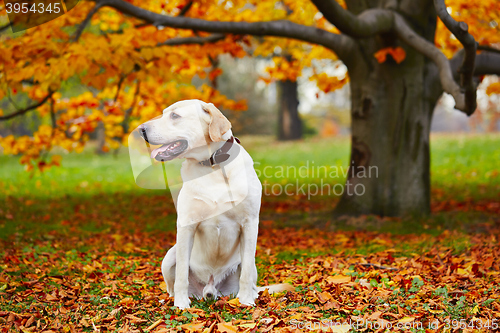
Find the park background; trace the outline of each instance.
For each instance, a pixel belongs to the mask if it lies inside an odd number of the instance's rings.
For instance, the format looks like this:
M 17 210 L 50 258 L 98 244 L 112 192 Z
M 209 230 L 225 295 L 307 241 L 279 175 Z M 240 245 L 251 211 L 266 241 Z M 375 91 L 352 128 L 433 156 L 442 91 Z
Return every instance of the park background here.
M 350 79 L 345 65 L 322 47 L 276 38 L 254 38 L 232 35 L 228 38 L 149 25 L 105 6 L 89 18 L 85 27 L 79 28 L 94 6 L 82 2 L 65 15 L 27 31 L 13 33 L 2 6 L 0 58 L 2 62 L 0 108 L 0 240 L 2 262 L 0 266 L 0 330 L 5 331 L 122 331 L 217 331 L 221 332 L 317 329 L 334 322 L 346 324 L 332 331 L 359 331 L 371 322 L 368 332 L 403 324 L 406 331 L 494 329 L 500 310 L 499 259 L 500 207 L 500 93 L 498 76 L 482 76 L 477 92 L 477 108 L 470 117 L 454 109 L 454 98 L 446 94 L 437 102 L 430 128 L 430 190 L 429 211 L 392 214 L 333 214 L 341 198 L 336 194 L 264 192 L 256 260 L 260 285 L 286 281 L 297 287 L 294 293 L 259 296 L 256 308 L 243 308 L 231 296 L 214 301 L 194 301 L 192 310 L 177 311 L 166 292 L 160 270 L 161 258 L 175 242 L 176 211 L 168 191 L 143 189 L 135 184 L 126 145 L 127 134 L 143 121 L 160 114 L 161 110 L 180 99 L 196 98 L 215 103 L 231 121 L 234 131 L 255 161 L 262 182 L 277 189 L 292 183 L 292 188 L 344 184 L 347 178 L 313 174 L 320 167 L 347 169 L 350 165 L 352 124 Z M 447 1 L 454 18 L 466 19 L 476 40 L 496 51 L 500 40 L 497 2 Z M 288 18 L 338 33 L 310 4 L 264 1 L 249 10 L 264 20 Z M 220 3 L 191 1 L 145 4 L 136 0 L 135 5 L 168 15 L 219 19 Z M 404 59 L 395 45 L 381 49 L 379 44 L 372 61 L 395 69 Z M 435 44 L 450 58 L 461 46 L 439 20 Z M 249 12 L 233 12 L 241 3 L 235 2 L 223 9 L 240 20 L 253 20 Z M 277 174 L 278 169 L 307 167 L 307 176 Z M 3 119 L 17 112 L 19 116 Z

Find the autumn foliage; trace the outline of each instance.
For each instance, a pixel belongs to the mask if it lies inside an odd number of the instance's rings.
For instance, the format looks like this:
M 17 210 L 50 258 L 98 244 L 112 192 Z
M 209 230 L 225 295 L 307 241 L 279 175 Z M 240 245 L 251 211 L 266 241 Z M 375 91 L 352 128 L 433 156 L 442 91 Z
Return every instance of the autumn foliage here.
M 78 28 L 92 9 L 93 3 L 80 2 L 78 6 L 59 18 L 19 34 L 3 33 L 0 39 L 0 66 L 2 73 L 0 80 L 0 100 L 8 101 L 0 112 L 3 121 L 19 113 L 35 112 L 44 120 L 32 136 L 5 136 L 0 138 L 0 142 L 5 154 L 22 154 L 21 162 L 30 170 L 37 165 L 41 168 L 59 163 L 58 159 L 46 160 L 46 152 L 57 146 L 69 151 L 81 151 L 89 139 L 89 135 L 100 123 L 104 124 L 106 139 L 104 150 L 115 149 L 125 142 L 124 137 L 141 122 L 157 115 L 167 106 L 178 100 L 194 98 L 210 101 L 220 107 L 233 110 L 245 110 L 245 101 L 230 101 L 207 83 L 198 87 L 191 84 L 194 77 L 207 78 L 212 82 L 222 72 L 212 65 L 219 54 L 229 54 L 234 57 L 249 55 L 271 57 L 274 64 L 268 68 L 264 81 L 281 80 L 296 80 L 306 66 L 314 69 L 312 78 L 325 93 L 334 90 L 348 83 L 348 77 L 331 77 L 323 72 L 323 61 L 335 61 L 337 56 L 323 47 L 287 39 L 270 37 L 262 39 L 230 35 L 208 45 L 182 43 L 183 38 L 205 38 L 207 33 L 156 27 L 106 7 L 93 14 L 85 31 Z M 236 21 L 252 22 L 285 19 L 335 33 L 339 31 L 325 19 L 309 1 L 257 1 L 246 7 L 247 1 L 233 1 L 224 5 L 209 1 L 205 2 L 165 1 L 136 2 L 141 8 L 174 16 L 179 15 L 216 21 L 223 17 Z M 481 45 L 495 45 L 499 43 L 498 12 L 498 3 L 494 1 L 474 1 L 454 0 L 447 2 L 453 16 L 468 23 L 472 35 Z M 435 43 L 450 57 L 461 47 L 459 43 L 439 21 Z M 405 55 L 401 48 L 385 48 L 373 55 L 382 63 L 388 53 L 398 62 L 404 61 Z M 1 13 L 5 14 L 6 8 L 1 6 Z M 169 46 L 174 41 L 181 45 Z

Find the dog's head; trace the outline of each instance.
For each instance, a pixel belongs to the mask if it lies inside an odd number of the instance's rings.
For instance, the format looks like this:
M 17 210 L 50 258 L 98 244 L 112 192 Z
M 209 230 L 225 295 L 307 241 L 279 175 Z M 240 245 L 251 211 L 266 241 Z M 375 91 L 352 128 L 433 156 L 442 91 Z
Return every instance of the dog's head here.
M 164 110 L 162 116 L 147 122 L 139 126 L 138 130 L 141 136 L 149 143 L 155 145 L 162 145 L 158 148 L 154 149 L 151 153 L 151 157 L 159 161 L 168 161 L 178 157 L 185 157 L 190 151 L 214 142 L 225 141 L 227 135 L 223 135 L 230 131 L 231 125 L 227 119 L 213 104 L 204 102 L 199 100 L 186 100 L 175 103 Z

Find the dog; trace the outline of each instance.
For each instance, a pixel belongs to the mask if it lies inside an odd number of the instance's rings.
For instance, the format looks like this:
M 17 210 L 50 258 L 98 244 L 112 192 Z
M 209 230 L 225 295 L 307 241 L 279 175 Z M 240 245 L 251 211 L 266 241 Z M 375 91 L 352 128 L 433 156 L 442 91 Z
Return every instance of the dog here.
M 264 287 L 257 287 L 257 272 L 255 261 L 262 187 L 254 168 L 252 158 L 232 135 L 230 121 L 212 104 L 197 100 L 187 100 L 175 103 L 164 110 L 162 117 L 146 122 L 138 127 L 140 135 L 152 145 L 162 145 L 151 152 L 151 157 L 159 161 L 167 161 L 177 158 L 185 159 L 181 168 L 183 184 L 177 198 L 177 230 L 176 243 L 167 253 L 162 261 L 161 270 L 170 296 L 174 298 L 174 305 L 181 309 L 190 307 L 190 296 L 207 299 L 228 295 L 236 295 L 242 305 L 254 306 L 259 291 L 267 289 L 271 293 L 294 289 L 290 284 L 280 284 Z

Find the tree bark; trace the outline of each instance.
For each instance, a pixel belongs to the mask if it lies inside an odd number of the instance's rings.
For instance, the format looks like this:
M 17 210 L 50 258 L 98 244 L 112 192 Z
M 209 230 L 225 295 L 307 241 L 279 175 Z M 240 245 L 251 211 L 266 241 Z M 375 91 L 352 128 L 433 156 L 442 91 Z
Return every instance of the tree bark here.
M 280 101 L 278 125 L 278 139 L 282 141 L 287 140 L 296 140 L 302 138 L 302 122 L 299 115 L 298 108 L 299 101 L 298 98 L 298 90 L 297 92 L 298 85 L 296 81 L 286 80 L 284 81 L 279 81 L 280 91 Z
M 104 125 L 102 121 L 100 121 L 95 130 L 96 135 L 96 139 L 97 145 L 95 151 L 96 154 L 101 155 L 106 154 L 105 149 L 104 151 L 105 141 L 105 137 L 106 137 L 105 133 L 105 129 Z
M 430 126 L 434 107 L 440 94 L 436 94 L 436 90 L 442 91 L 441 85 L 435 83 L 437 79 L 437 68 L 420 53 L 400 42 L 393 35 L 383 36 L 382 41 L 368 40 L 361 44 L 365 65 L 357 69 L 350 70 L 352 107 L 351 111 L 352 123 L 351 152 L 348 176 L 341 199 L 335 210 L 335 215 L 349 215 L 372 214 L 384 216 L 399 216 L 411 214 L 426 214 L 430 212 L 430 151 L 429 146 Z M 390 56 L 386 62 L 380 64 L 371 60 L 375 50 L 388 46 L 402 46 L 406 52 L 406 59 L 398 65 Z M 426 39 L 433 40 L 434 30 L 424 31 L 419 29 Z M 436 20 L 435 14 L 428 17 L 421 20 Z

